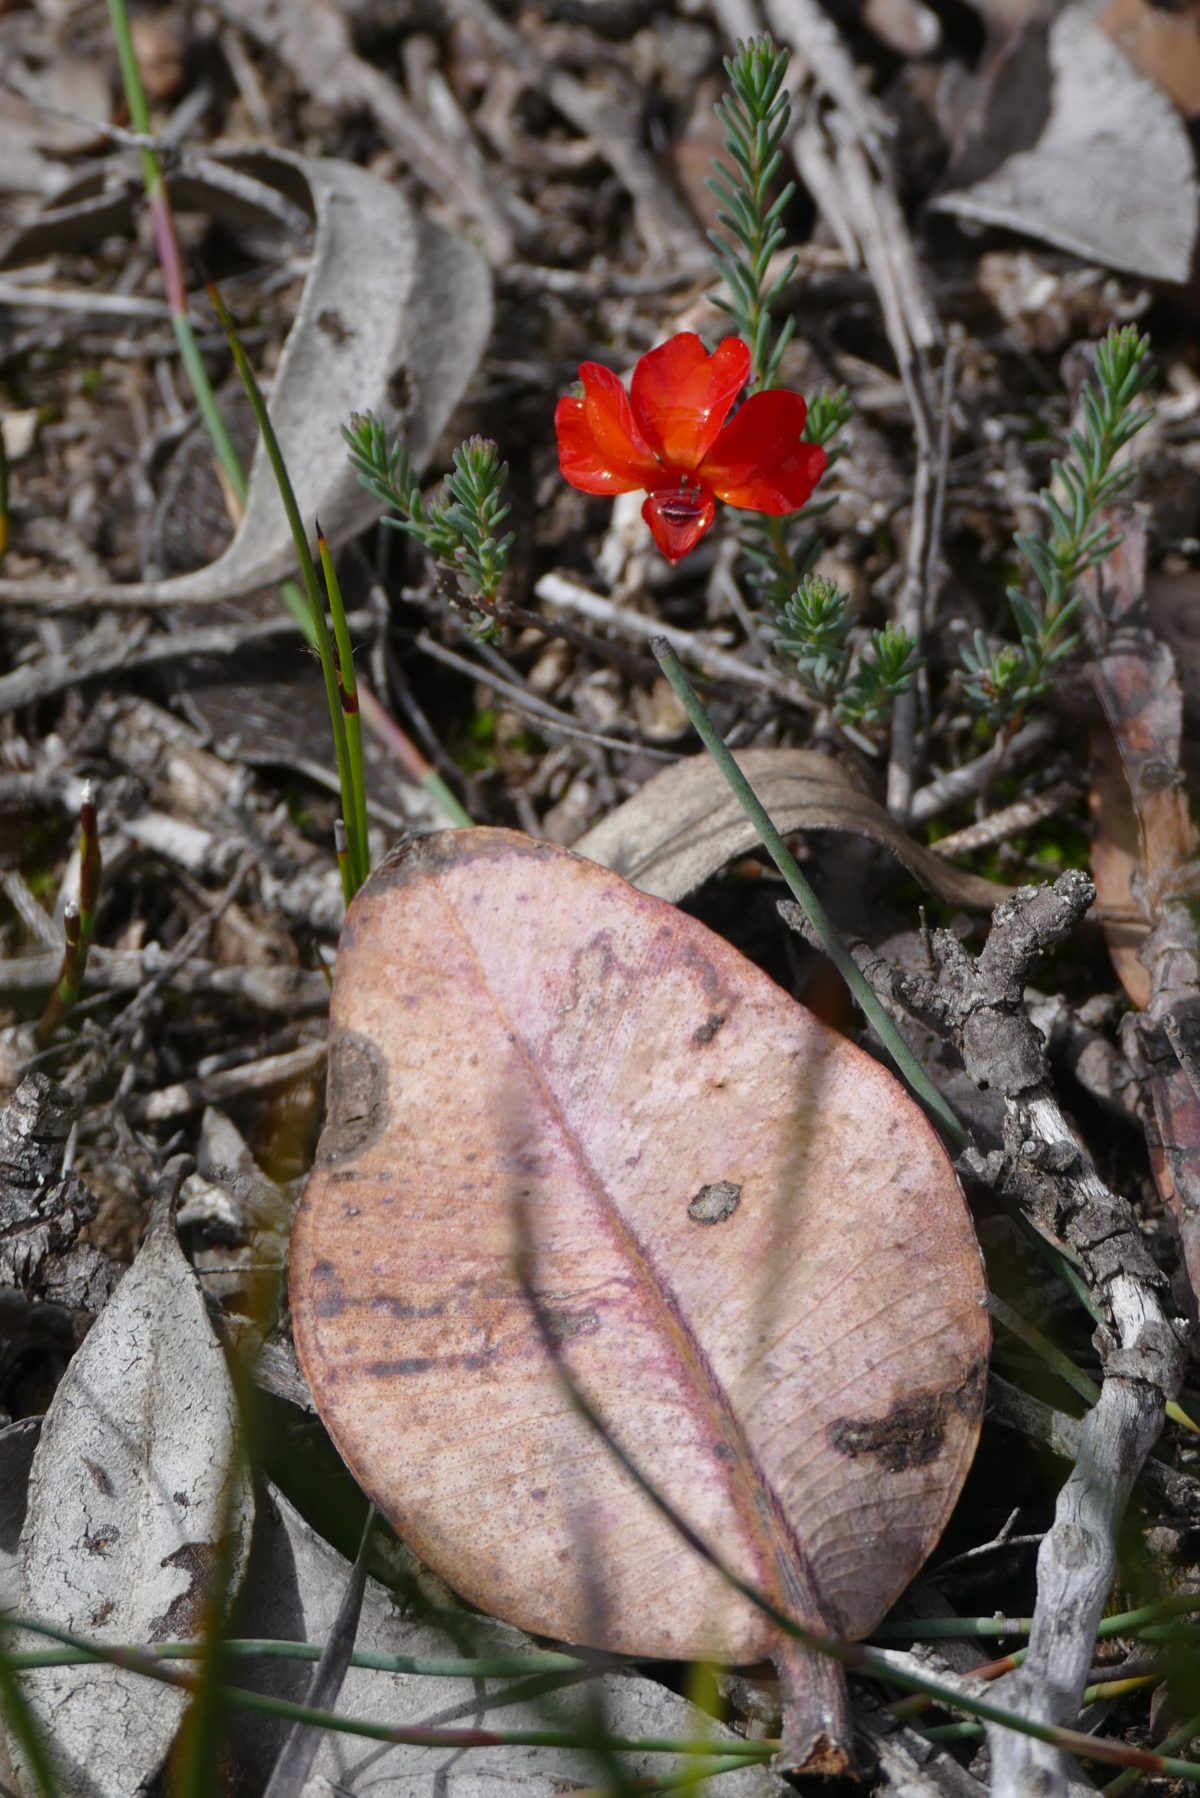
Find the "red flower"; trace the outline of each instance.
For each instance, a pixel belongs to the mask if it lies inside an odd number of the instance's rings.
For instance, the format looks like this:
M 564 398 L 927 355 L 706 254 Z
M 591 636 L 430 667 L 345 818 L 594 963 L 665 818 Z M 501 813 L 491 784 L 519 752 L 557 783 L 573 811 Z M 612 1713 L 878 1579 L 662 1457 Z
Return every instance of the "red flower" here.
M 695 333 L 680 333 L 638 360 L 628 396 L 617 375 L 600 364 L 586 361 L 578 370 L 584 395 L 561 398 L 554 413 L 560 468 L 567 482 L 586 493 L 609 495 L 643 489 L 649 494 L 641 511 L 659 549 L 673 564 L 690 552 L 713 525 L 716 499 L 738 508 L 783 516 L 802 508 L 828 465 L 824 449 L 801 439 L 807 411 L 803 397 L 785 390 L 762 391 L 750 397 L 728 424 L 724 421 L 750 373 L 751 352 L 740 338 L 727 337 L 710 357 Z

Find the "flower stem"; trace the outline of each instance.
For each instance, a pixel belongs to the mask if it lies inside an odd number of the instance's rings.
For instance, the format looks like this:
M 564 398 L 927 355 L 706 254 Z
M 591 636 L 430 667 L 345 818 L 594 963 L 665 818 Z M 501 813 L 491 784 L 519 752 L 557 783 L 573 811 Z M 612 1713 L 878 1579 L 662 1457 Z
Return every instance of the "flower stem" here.
M 353 868 L 354 891 L 364 883 L 370 871 L 360 708 L 352 645 L 335 565 L 318 521 L 316 527 L 317 542 L 333 625 L 336 649 L 338 688 L 344 718 L 351 783 L 351 799 L 354 809 L 354 828 L 351 841 L 357 853 Z
M 247 491 L 245 475 L 212 389 L 188 315 L 186 276 L 167 185 L 158 156 L 148 145 L 143 145 L 139 154 L 156 246 L 174 331 L 183 364 L 215 454 L 232 490 L 244 504 Z M 151 117 L 142 81 L 125 0 L 106 0 L 132 127 L 144 138 L 152 134 Z
M 221 324 L 260 431 L 290 527 L 308 605 L 313 637 L 324 679 L 349 845 L 349 865 L 351 872 L 366 865 L 367 845 L 358 843 L 358 815 L 355 805 L 345 717 L 339 687 L 336 653 L 318 588 L 314 561 L 283 455 L 258 383 L 233 320 L 216 285 L 210 282 L 206 289 Z
M 798 904 L 806 915 L 826 954 L 834 963 L 903 1079 L 956 1149 L 966 1145 L 968 1137 L 962 1124 L 929 1078 L 851 957 L 836 929 L 708 715 L 676 655 L 664 637 L 650 640 L 654 655 L 692 723 L 755 828 Z

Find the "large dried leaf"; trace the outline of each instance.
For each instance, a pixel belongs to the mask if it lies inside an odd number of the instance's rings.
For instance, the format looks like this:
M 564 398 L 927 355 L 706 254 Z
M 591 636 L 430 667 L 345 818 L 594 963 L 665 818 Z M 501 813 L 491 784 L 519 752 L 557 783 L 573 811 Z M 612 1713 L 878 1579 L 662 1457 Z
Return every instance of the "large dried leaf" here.
M 46 1416 L 34 1458 L 19 1553 L 22 1610 L 110 1643 L 145 1642 L 198 1635 L 203 1626 L 203 1608 L 223 1531 L 233 1531 L 235 1565 L 240 1568 L 249 1539 L 250 1497 L 233 1479 L 236 1412 L 232 1383 L 195 1278 L 178 1246 L 168 1208 L 162 1204 L 136 1261 L 68 1367 Z M 74 1666 L 29 1673 L 25 1690 L 47 1739 L 63 1788 L 75 1798 L 128 1798 L 156 1773 L 176 1732 L 185 1701 L 178 1691 L 110 1666 Z
M 262 184 L 271 179 L 292 202 L 302 202 L 315 218 L 312 266 L 271 386 L 270 409 L 304 520 L 317 518 L 334 546 L 351 538 L 378 517 L 383 507 L 359 485 L 342 449 L 340 427 L 354 410 L 372 409 L 403 436 L 416 466 L 423 466 L 478 363 L 491 327 L 491 302 L 488 272 L 477 250 L 423 217 L 394 185 L 344 160 L 300 158 L 277 150 L 236 153 L 226 159 L 231 169 Z M 228 600 L 293 573 L 293 542 L 272 473 L 260 444 L 253 459 L 246 512 L 228 549 L 206 568 L 163 582 L 89 587 L 95 601 L 148 598 L 161 602 Z M 245 194 L 192 176 L 177 199 L 244 222 L 256 215 Z M 65 583 L 0 581 L 0 597 L 25 599 L 64 594 Z
M 353 904 L 342 939 L 333 998 L 328 1122 L 293 1235 L 291 1287 L 297 1348 L 320 1411 L 351 1470 L 420 1556 L 478 1605 L 531 1631 L 639 1655 L 777 1661 L 789 1689 L 788 1750 L 793 1764 L 842 1765 L 849 1735 L 840 1673 L 804 1655 L 684 1543 L 572 1406 L 514 1263 L 527 1219 L 534 1283 L 557 1353 L 615 1435 L 707 1541 L 778 1606 L 829 1634 L 860 1635 L 872 1626 L 932 1548 L 958 1492 L 979 1430 L 987 1336 L 979 1255 L 951 1165 L 927 1120 L 888 1072 L 806 1012 L 718 936 L 591 862 L 512 832 L 475 830 L 425 838 L 381 868 Z
M 968 116 L 968 128 L 947 177 L 948 188 L 931 203 L 966 220 L 1016 230 L 1138 277 L 1183 282 L 1188 276 L 1198 224 L 1195 160 L 1185 124 L 1162 91 L 1135 68 L 1078 3 L 1057 11 L 1039 8 L 995 60 Z
M 711 757 L 699 754 L 667 767 L 574 844 L 574 851 L 618 872 L 642 891 L 677 902 L 696 891 L 725 864 L 761 845 L 761 839 Z M 914 841 L 839 763 L 816 752 L 791 748 L 755 748 L 734 753 L 736 761 L 782 835 L 803 831 L 846 831 L 883 845 L 929 890 L 948 903 L 989 911 L 1012 890 L 957 868 Z
M 391 1724 L 498 1729 L 588 1728 L 589 1707 L 599 1700 L 610 1734 L 690 1737 L 713 1730 L 715 1752 L 725 1731 L 702 1718 L 686 1700 L 645 1677 L 612 1673 L 554 1690 L 554 1682 L 422 1676 L 350 1668 L 335 1708 L 344 1716 Z M 329 1731 L 314 1762 L 313 1776 L 329 1778 L 337 1792 L 372 1798 L 427 1798 L 435 1790 L 449 1798 L 554 1798 L 576 1784 L 595 1784 L 604 1770 L 585 1749 L 509 1746 L 464 1751 L 391 1744 Z M 246 1635 L 326 1643 L 351 1575 L 351 1564 L 320 1538 L 274 1487 L 258 1504 L 250 1567 L 236 1625 Z M 452 1626 L 402 1609 L 374 1579 L 367 1580 L 355 1648 L 365 1652 L 417 1656 L 519 1655 L 535 1646 L 510 1627 L 462 1614 Z M 261 1779 L 270 1767 L 289 1726 L 246 1714 L 235 1727 L 238 1761 L 247 1777 Z M 241 1670 L 240 1683 L 275 1696 L 303 1702 L 313 1664 L 272 1658 Z M 768 1798 L 783 1787 L 767 1770 L 759 1768 L 736 1773 L 726 1788 L 731 1798 Z M 621 1763 L 634 1778 L 663 1771 L 670 1763 L 661 1754 L 622 1755 Z

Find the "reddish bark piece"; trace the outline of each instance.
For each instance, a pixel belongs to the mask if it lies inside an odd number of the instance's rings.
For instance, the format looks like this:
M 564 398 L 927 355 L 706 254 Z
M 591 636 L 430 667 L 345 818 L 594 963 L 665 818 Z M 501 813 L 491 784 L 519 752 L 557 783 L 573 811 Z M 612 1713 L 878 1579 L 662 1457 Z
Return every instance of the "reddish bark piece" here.
M 929 1122 L 888 1072 L 810 1015 L 718 936 L 596 864 L 513 832 L 479 829 L 426 837 L 385 863 L 353 903 L 342 938 L 333 997 L 328 1120 L 293 1235 L 291 1289 L 297 1349 L 323 1419 L 360 1483 L 420 1555 L 477 1605 L 530 1631 L 637 1655 L 776 1661 L 787 1689 L 786 1745 L 792 1765 L 844 1767 L 850 1736 L 840 1669 L 805 1653 L 689 1549 L 573 1408 L 554 1360 L 558 1357 L 627 1452 L 726 1561 L 799 1621 L 835 1636 L 861 1636 L 876 1622 L 929 1553 L 959 1492 L 980 1428 L 988 1334 L 980 1256 L 953 1169 Z M 557 1343 L 550 1354 L 517 1269 L 521 1216 L 528 1221 L 533 1285 Z
M 1156 1186 L 1175 1216 L 1191 1289 L 1200 1296 L 1200 934 L 1196 912 L 1200 893 L 1200 836 L 1182 771 L 1183 701 L 1174 654 L 1154 631 L 1146 599 L 1146 535 L 1142 516 L 1126 502 L 1106 514 L 1123 539 L 1092 583 L 1092 599 L 1101 630 L 1088 670 L 1101 713 L 1093 728 L 1093 810 L 1096 843 L 1093 870 L 1114 965 L 1130 998 L 1140 1009 L 1137 1029 L 1125 1042 L 1145 1080 L 1154 1113 L 1146 1132 Z M 1129 919 L 1131 901 L 1141 916 Z

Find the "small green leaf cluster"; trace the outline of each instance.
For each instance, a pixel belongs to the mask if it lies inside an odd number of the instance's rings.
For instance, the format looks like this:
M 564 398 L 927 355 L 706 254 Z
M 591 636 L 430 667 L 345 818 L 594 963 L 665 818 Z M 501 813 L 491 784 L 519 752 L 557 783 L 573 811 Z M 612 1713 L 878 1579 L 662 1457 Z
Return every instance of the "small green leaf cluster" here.
M 1155 376 L 1148 358 L 1149 339 L 1131 326 L 1112 329 L 1096 351 L 1094 381 L 1087 382 L 1080 396 L 1081 426 L 1068 432 L 1069 455 L 1052 463 L 1054 486 L 1041 492 L 1040 500 L 1049 521 L 1049 534 L 1016 533 L 1013 541 L 1035 577 L 1038 590 L 1032 598 L 1016 585 L 1008 587 L 1007 596 L 1018 631 L 1019 645 L 992 645 L 980 630 L 963 656 L 965 696 L 998 728 L 1019 720 L 1026 708 L 1049 690 L 1054 670 L 1076 647 L 1079 635 L 1070 629 L 1082 602 L 1081 575 L 1100 565 L 1122 540 L 1099 515 L 1130 487 L 1136 473 L 1129 462 L 1113 467 L 1118 452 L 1152 419 L 1152 409 L 1135 409 L 1135 402 Z
M 848 600 L 835 583 L 811 573 L 804 578 L 777 615 L 777 649 L 795 658 L 799 683 L 821 704 L 831 708 L 839 722 L 877 732 L 888 724 L 895 699 L 907 690 L 920 666 L 916 643 L 902 630 L 892 624 L 873 632 L 852 673 L 850 639 L 853 620 Z
M 812 573 L 805 576 L 777 614 L 776 649 L 795 658 L 798 678 L 807 691 L 824 705 L 832 705 L 846 682 L 849 660 L 849 637 L 853 620 L 847 600 L 834 583 Z
M 436 561 L 464 578 L 483 605 L 494 606 L 514 539 L 513 533 L 496 534 L 510 509 L 502 498 L 508 470 L 492 440 L 472 436 L 454 452 L 452 468 L 444 481 L 448 497 L 427 505 L 403 442 L 389 445 L 384 423 L 371 413 L 354 416 L 343 432 L 352 465 L 361 483 L 396 513 L 383 522 L 418 539 Z
M 812 526 L 834 503 L 832 496 L 813 500 L 797 513 L 779 517 L 757 514 L 742 536 L 742 548 L 751 564 L 747 582 L 758 603 L 775 615 L 781 614 L 800 583 L 810 573 L 823 549 L 822 539 Z M 846 446 L 839 439 L 853 412 L 845 389 L 816 391 L 809 403 L 804 439 L 825 448 L 830 469 L 841 458 Z
M 708 232 L 715 269 L 729 297 L 712 296 L 715 303 L 733 319 L 738 334 L 750 345 L 752 360 L 752 389 L 770 388 L 777 383 L 781 361 L 795 325 L 790 318 L 773 337 L 772 312 L 797 267 L 795 255 L 772 283 L 766 283 L 770 260 L 787 235 L 781 218 L 796 189 L 789 182 L 772 202 L 769 191 L 782 163 L 781 145 L 791 122 L 790 98 L 783 85 L 790 55 L 766 35 L 738 43 L 724 64 L 731 90 L 715 109 L 723 129 L 728 162 L 714 161 L 715 174 L 706 181 L 719 202 L 717 217 L 727 236 L 716 230 Z

